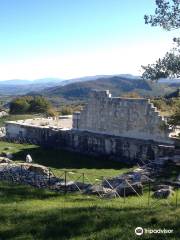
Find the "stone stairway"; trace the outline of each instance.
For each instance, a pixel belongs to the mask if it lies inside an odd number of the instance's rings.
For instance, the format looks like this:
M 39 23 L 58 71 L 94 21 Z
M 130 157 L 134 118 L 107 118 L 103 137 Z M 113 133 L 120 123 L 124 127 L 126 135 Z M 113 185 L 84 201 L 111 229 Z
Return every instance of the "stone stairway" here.
M 153 116 L 154 114 L 154 117 L 158 117 L 159 119 L 159 121 L 161 121 L 165 123 L 166 123 L 166 122 L 165 118 L 161 115 L 159 109 L 158 111 L 157 106 L 156 108 L 152 102 L 150 102 L 150 99 L 148 102 L 149 109 L 151 112 Z

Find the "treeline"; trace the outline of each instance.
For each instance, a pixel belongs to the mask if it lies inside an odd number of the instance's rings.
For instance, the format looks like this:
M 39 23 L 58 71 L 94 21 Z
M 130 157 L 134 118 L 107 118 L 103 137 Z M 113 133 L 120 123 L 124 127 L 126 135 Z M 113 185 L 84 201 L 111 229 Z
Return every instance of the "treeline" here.
M 10 103 L 10 114 L 19 114 L 40 113 L 44 114 L 48 116 L 55 116 L 57 115 L 57 111 L 56 110 L 52 105 L 50 101 L 44 97 L 40 96 L 23 96 L 12 100 Z
M 169 99 L 163 98 L 156 98 L 158 99 L 154 99 L 150 100 L 154 103 L 155 107 L 157 107 L 163 114 L 164 112 L 164 115 L 170 116 L 176 112 L 176 111 L 180 110 L 180 98 L 173 98 Z
M 171 125 L 180 125 L 180 97 L 175 97 L 177 98 L 169 98 L 171 99 L 161 98 L 152 100 L 152 101 L 157 109 L 161 111 L 163 115 L 168 117 L 168 123 Z

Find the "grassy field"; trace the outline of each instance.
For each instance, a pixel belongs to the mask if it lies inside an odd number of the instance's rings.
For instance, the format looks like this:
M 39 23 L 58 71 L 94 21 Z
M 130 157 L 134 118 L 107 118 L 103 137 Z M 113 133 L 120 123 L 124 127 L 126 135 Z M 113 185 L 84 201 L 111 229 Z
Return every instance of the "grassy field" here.
M 124 172 L 130 171 L 132 169 L 127 165 L 117 162 L 112 162 L 105 159 L 96 159 L 95 157 L 91 157 L 83 155 L 77 153 L 73 153 L 61 150 L 42 148 L 34 145 L 26 144 L 17 144 L 4 142 L 0 142 L 0 152 L 8 152 L 13 154 L 15 161 L 24 161 L 27 154 L 31 155 L 34 162 L 44 165 L 48 167 L 58 176 L 62 174 L 65 170 L 71 172 L 73 171 L 79 173 L 84 173 L 90 180 L 94 180 L 103 176 L 115 176 Z
M 148 192 L 145 192 L 142 198 L 134 197 L 129 197 L 124 200 L 123 198 L 113 199 L 101 199 L 97 197 L 77 194 L 60 194 L 44 190 L 35 189 L 29 186 L 19 185 L 14 185 L 9 183 L 1 182 L 0 185 L 0 240 L 12 239 L 15 240 L 49 240 L 53 239 L 63 240 L 67 239 L 72 240 L 113 240 L 152 239 L 173 239 L 171 240 L 180 239 L 180 208 L 175 206 L 176 200 L 176 195 L 167 202 L 165 200 L 161 200 L 156 203 L 151 197 L 149 207 L 148 205 Z M 5 151 L 13 153 L 15 161 L 20 161 L 24 160 L 27 153 L 31 154 L 34 162 L 40 163 L 50 167 L 59 175 L 62 170 L 84 172 L 94 181 L 96 177 L 107 176 L 113 176 L 131 170 L 129 167 L 116 162 L 110 162 L 106 160 L 101 160 L 81 155 L 58 150 L 43 149 L 34 145 L 20 144 L 13 144 L 4 142 L 0 142 L 0 152 Z M 174 233 L 169 235 L 155 234 L 148 234 L 138 237 L 134 234 L 134 230 L 137 226 L 154 229 L 173 229 Z
M 179 221 L 180 209 L 173 206 L 168 206 L 164 200 L 154 207 L 147 207 L 147 195 L 145 194 L 141 200 L 136 197 L 127 198 L 125 204 L 123 199 L 108 200 L 74 194 L 62 195 L 43 190 L 38 190 L 27 186 L 11 185 L 5 183 L 1 183 L 0 188 L 1 197 L 0 206 L 0 239 L 19 239 L 24 240 L 33 239 L 60 239 L 83 240 L 88 239 L 107 240 L 115 239 L 119 240 L 133 239 L 137 239 L 134 233 L 134 229 L 138 226 L 145 228 L 158 229 L 160 228 L 173 229 L 175 233 L 169 236 L 165 235 L 151 235 L 146 234 L 142 239 L 179 239 L 180 219 Z M 176 199 L 171 199 L 172 203 Z

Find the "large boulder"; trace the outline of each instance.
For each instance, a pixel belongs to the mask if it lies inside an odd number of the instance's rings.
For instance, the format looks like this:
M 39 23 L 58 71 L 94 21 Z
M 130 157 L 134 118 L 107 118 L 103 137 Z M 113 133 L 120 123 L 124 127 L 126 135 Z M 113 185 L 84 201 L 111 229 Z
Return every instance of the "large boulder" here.
M 20 164 L 23 168 L 29 171 L 40 175 L 51 176 L 52 174 L 49 169 L 49 168 L 46 167 L 42 165 L 36 164 L 35 164 L 24 163 Z
M 107 193 L 108 192 L 112 191 L 112 189 L 103 187 L 102 185 L 91 185 L 85 189 L 84 192 L 84 193 L 88 194 L 97 195 L 103 195 Z
M 145 183 L 151 180 L 149 177 L 150 175 L 150 173 L 148 169 L 138 168 L 136 168 L 133 172 L 129 172 L 110 179 L 104 179 L 102 183 L 102 186 L 109 188 L 113 188 L 113 189 L 118 187 L 122 185 L 125 181 L 128 181 L 131 185 L 135 184 L 136 186 L 137 182 L 141 183 Z
M 117 193 L 121 196 L 125 196 L 126 198 L 126 196 L 137 195 L 142 195 L 143 193 L 143 184 L 142 186 L 141 182 L 137 182 L 130 184 L 129 182 L 129 184 L 126 182 L 125 182 L 121 184 L 116 188 Z
M 59 191 L 63 191 L 72 192 L 84 190 L 91 186 L 90 184 L 82 183 L 81 182 L 67 181 L 66 182 L 62 179 L 59 179 L 59 181 L 52 185 L 51 188 L 51 189 Z
M 169 185 L 163 184 L 158 184 L 160 185 L 155 185 L 152 189 L 153 191 L 157 191 L 162 189 L 166 189 L 173 190 L 173 187 Z
M 116 190 L 114 190 L 110 189 L 110 190 L 106 192 L 103 196 L 103 197 L 108 198 L 114 198 L 119 197 L 119 196 Z
M 106 179 L 105 181 L 105 178 L 102 182 L 102 186 L 106 188 L 115 188 L 119 186 L 124 180 L 123 176 L 117 176 L 117 177 L 110 179 Z
M 162 189 L 155 191 L 153 195 L 154 198 L 162 199 L 166 199 L 170 197 L 174 194 L 174 191 L 170 189 Z

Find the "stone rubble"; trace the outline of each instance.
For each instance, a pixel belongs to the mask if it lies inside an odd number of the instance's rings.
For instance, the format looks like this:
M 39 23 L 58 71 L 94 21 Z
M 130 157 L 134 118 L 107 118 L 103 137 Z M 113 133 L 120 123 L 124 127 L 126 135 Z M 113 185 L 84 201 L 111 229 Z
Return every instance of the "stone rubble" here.
M 0 130 L 0 137 L 3 138 L 6 134 L 6 128 L 5 127 L 1 127 Z
M 163 189 L 160 189 L 154 192 L 152 196 L 152 197 L 157 198 L 161 198 L 159 199 L 163 198 L 166 199 L 170 197 L 174 194 L 174 191 L 172 189 L 168 188 L 167 189 L 161 188 Z
M 98 184 L 94 185 L 77 181 L 71 181 L 56 177 L 50 170 L 49 168 L 42 165 L 30 163 L 16 163 L 6 157 L 0 157 L 0 180 L 4 180 L 11 181 L 18 183 L 28 184 L 40 188 L 48 188 L 54 191 L 63 192 L 75 192 L 79 191 L 84 194 L 88 194 L 97 195 L 101 197 L 109 198 L 124 197 L 135 195 L 139 196 L 143 194 L 143 184 L 149 182 L 154 182 L 155 177 L 162 171 L 164 164 L 169 160 L 164 158 L 163 158 L 156 161 L 152 161 L 142 166 L 140 166 L 132 171 L 109 179 L 103 178 L 103 181 Z M 166 184 L 160 184 L 153 186 L 152 190 L 154 192 L 152 196 L 156 198 L 167 198 L 173 195 L 173 187 Z M 179 174 L 177 181 L 178 183 L 180 180 L 180 176 Z
M 13 161 L 6 157 L 0 157 L 0 164 L 3 163 L 13 163 Z

